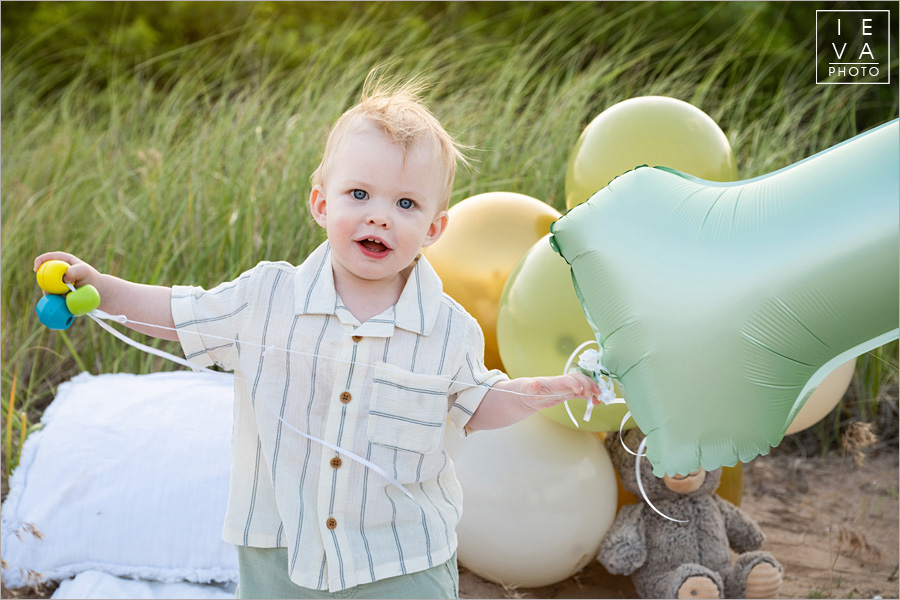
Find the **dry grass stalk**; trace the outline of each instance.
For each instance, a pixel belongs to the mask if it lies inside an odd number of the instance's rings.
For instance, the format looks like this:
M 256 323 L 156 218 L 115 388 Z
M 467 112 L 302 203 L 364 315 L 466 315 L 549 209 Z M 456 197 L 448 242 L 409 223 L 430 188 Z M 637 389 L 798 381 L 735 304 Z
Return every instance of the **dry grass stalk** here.
M 521 599 L 526 597 L 528 595 L 522 593 L 517 590 L 518 585 L 508 585 L 504 584 L 502 585 L 504 592 L 506 598 L 515 599 Z
M 29 523 L 25 522 L 20 528 L 13 532 L 20 541 L 22 541 L 22 534 L 25 533 L 32 535 L 35 538 L 39 540 L 43 540 L 44 535 L 33 523 Z
M 874 446 L 877 442 L 877 438 L 872 431 L 872 424 L 868 422 L 860 422 L 856 421 L 849 424 L 842 435 L 842 445 L 845 451 L 849 453 L 852 457 L 856 467 L 860 467 L 864 464 L 866 457 L 864 451 Z
M 841 524 L 838 534 L 839 549 L 845 546 L 849 547 L 850 555 L 852 555 L 858 551 L 863 554 L 867 554 L 875 558 L 881 558 L 881 551 L 876 547 L 869 543 L 865 535 L 859 532 L 852 531 Z

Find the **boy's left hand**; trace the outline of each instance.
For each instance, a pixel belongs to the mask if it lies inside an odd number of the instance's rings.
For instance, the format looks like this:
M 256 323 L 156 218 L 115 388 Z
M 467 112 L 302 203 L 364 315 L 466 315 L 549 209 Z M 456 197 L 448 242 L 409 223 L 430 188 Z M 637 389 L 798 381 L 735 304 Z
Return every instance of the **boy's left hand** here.
M 592 400 L 594 404 L 601 404 L 599 397 L 602 391 L 598 384 L 590 377 L 582 373 L 573 372 L 565 375 L 544 377 L 528 378 L 524 379 L 522 392 L 531 395 L 524 397 L 524 402 L 530 409 L 539 410 L 554 406 L 564 401 L 576 398 L 583 398 Z
M 591 399 L 594 404 L 601 404 L 599 397 L 602 391 L 598 384 L 590 377 L 582 373 L 573 372 L 565 375 L 557 376 L 512 379 L 497 382 L 491 387 L 467 424 L 467 429 L 472 431 L 477 430 L 494 429 L 512 424 L 533 415 L 536 411 L 554 406 L 564 401 L 576 398 Z

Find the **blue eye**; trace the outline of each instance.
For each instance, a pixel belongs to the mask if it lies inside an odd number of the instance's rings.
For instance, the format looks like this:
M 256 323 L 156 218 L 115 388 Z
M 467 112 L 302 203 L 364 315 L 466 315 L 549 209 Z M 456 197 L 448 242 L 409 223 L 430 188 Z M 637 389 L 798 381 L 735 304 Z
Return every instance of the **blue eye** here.
M 363 190 L 359 189 L 354 189 L 351 193 L 354 198 L 358 200 L 365 200 L 368 196 L 367 192 Z
M 407 198 L 403 198 L 398 201 L 398 206 L 399 206 L 403 209 L 410 209 L 414 207 L 415 203 L 411 200 Z

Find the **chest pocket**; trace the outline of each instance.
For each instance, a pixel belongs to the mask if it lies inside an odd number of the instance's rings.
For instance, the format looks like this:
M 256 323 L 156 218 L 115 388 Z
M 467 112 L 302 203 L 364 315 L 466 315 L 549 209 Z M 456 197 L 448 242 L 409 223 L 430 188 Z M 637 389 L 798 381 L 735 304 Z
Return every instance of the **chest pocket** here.
M 439 378 L 413 373 L 385 363 L 378 363 L 375 368 L 367 433 L 370 441 L 385 447 L 424 454 L 436 452 L 442 445 L 444 428 L 448 409 L 447 382 Z

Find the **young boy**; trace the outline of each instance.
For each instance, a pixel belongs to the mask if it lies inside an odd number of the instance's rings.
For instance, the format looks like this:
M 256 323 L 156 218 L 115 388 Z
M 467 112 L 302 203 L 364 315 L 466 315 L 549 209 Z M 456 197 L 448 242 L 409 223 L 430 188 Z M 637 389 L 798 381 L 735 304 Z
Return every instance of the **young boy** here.
M 35 269 L 47 259 L 60 259 L 72 264 L 64 279 L 77 286 L 92 283 L 102 295 L 101 309 L 145 324 L 129 326 L 144 333 L 181 342 L 187 359 L 236 372 L 232 465 L 224 538 L 238 547 L 240 578 L 237 597 L 276 597 L 457 598 L 456 527 L 461 514 L 462 493 L 442 443 L 447 420 L 462 433 L 506 426 L 566 399 L 599 395 L 598 384 L 582 374 L 512 380 L 483 366 L 483 335 L 476 321 L 442 291 L 440 279 L 419 251 L 437 241 L 447 227 L 449 197 L 460 152 L 457 144 L 419 101 L 416 88 L 367 89 L 360 103 L 342 115 L 329 135 L 321 163 L 313 175 L 309 207 L 315 221 L 327 231 L 327 239 L 298 267 L 264 261 L 235 280 L 215 288 L 146 286 L 104 275 L 68 253 L 46 253 L 35 259 Z M 388 479 L 347 454 L 364 458 L 387 473 Z M 297 433 L 305 432 L 347 452 L 336 451 Z M 410 498 L 388 478 L 402 484 Z

